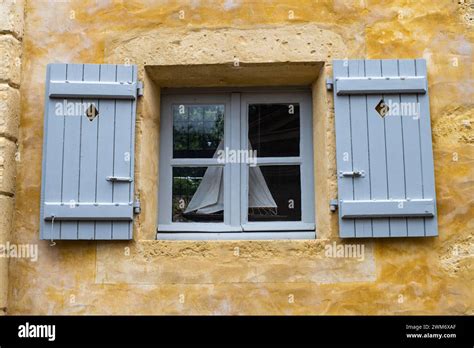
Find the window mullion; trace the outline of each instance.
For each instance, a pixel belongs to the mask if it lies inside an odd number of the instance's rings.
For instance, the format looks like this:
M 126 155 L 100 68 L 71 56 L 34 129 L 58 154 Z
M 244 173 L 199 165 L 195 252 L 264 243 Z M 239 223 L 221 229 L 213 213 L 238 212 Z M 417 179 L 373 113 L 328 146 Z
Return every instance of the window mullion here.
M 240 163 L 226 163 L 226 168 L 229 174 L 228 177 L 228 181 L 225 185 L 229 199 L 225 201 L 230 205 L 226 208 L 229 213 L 229 225 L 240 228 L 240 211 L 241 191 L 240 168 Z M 226 149 L 237 150 L 241 148 L 240 111 L 240 93 L 231 93 L 230 111 L 227 115 L 227 119 L 226 119 L 228 126 L 226 129 L 228 131 L 228 135 L 227 139 L 229 140 L 226 146 Z
M 241 163 L 239 166 L 240 180 L 239 179 L 240 187 L 240 201 L 239 205 L 240 225 L 242 226 L 246 224 L 248 219 L 247 215 L 248 211 L 248 165 L 245 163 Z M 240 99 L 239 106 L 240 110 L 239 115 L 239 122 L 240 127 L 239 141 L 240 139 L 239 148 L 242 149 L 248 149 L 248 123 L 247 112 L 246 97 Z

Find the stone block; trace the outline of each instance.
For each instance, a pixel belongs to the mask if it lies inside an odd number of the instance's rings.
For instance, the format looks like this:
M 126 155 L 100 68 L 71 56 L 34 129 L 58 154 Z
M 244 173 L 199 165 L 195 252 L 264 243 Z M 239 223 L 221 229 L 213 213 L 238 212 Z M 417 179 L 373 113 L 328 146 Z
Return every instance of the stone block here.
M 21 58 L 21 42 L 14 37 L 10 35 L 0 35 L 0 57 L 3 57 L 0 61 L 0 82 L 7 82 L 16 85 L 20 85 Z
M 18 90 L 11 87 L 6 84 L 0 84 L 0 135 L 3 135 L 12 139 L 17 140 L 18 136 L 18 129 L 20 113 L 20 94 Z
M 2 137 L 0 140 L 0 193 L 14 194 L 15 190 L 16 159 L 15 161 L 17 147 L 15 143 L 7 139 Z
M 0 32 L 12 33 L 15 37 L 20 38 L 23 36 L 24 20 L 24 0 L 3 0 L 0 4 Z

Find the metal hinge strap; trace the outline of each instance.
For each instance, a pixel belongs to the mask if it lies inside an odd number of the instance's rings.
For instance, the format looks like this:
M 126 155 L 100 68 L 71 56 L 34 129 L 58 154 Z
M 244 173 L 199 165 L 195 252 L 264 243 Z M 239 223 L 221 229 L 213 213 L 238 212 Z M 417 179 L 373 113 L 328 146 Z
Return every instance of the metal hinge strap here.
M 143 82 L 139 81 L 137 83 L 137 96 L 143 96 L 143 88 L 144 90 Z

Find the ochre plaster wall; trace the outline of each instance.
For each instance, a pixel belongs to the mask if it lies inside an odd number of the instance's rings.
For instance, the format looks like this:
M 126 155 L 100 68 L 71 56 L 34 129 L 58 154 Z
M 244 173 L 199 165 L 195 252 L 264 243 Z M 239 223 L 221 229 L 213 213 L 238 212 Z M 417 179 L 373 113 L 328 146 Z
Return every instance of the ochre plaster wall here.
M 21 77 L 22 41 L 24 20 L 24 1 L 20 0 L 16 2 L 0 2 L 0 9 L 0 128 L 0 246 L 0 251 L 11 239 L 12 224 L 15 196 L 16 159 L 19 159 L 17 150 L 18 140 L 18 129 L 20 114 L 20 94 L 19 90 Z M 1 257 L 0 262 L 0 315 L 4 315 L 7 311 L 8 301 L 8 278 L 9 258 Z
M 158 2 L 146 1 L 86 1 L 56 2 L 30 1 L 26 3 L 19 147 L 21 159 L 18 163 L 16 202 L 11 242 L 40 244 L 38 262 L 21 259 L 10 259 L 8 314 L 96 314 L 211 314 L 473 314 L 472 276 L 473 202 L 473 78 L 472 53 L 473 47 L 472 8 L 450 1 L 229 1 Z M 439 220 L 439 237 L 422 239 L 363 240 L 366 255 L 363 259 L 326 257 L 325 246 L 338 241 L 336 219 L 329 211 L 329 199 L 336 197 L 333 104 L 321 78 L 313 82 L 313 89 L 322 93 L 313 95 L 316 181 L 327 183 L 316 187 L 319 239 L 311 241 L 243 241 L 175 242 L 155 241 L 159 132 L 159 86 L 144 66 L 212 64 L 295 62 L 325 62 L 321 76 L 330 76 L 332 58 L 409 58 L 424 57 L 428 62 L 430 96 Z M 136 156 L 136 189 L 143 203 L 143 212 L 137 219 L 134 242 L 59 242 L 54 246 L 38 239 L 44 84 L 46 64 L 51 62 L 112 63 L 138 64 L 140 77 L 145 83 L 145 95 L 138 104 Z

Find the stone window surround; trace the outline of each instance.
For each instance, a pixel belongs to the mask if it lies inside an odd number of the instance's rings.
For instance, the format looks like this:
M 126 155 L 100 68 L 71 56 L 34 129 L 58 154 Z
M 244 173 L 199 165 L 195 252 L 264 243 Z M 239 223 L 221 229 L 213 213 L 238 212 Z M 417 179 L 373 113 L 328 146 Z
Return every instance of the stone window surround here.
M 312 93 L 313 125 L 313 146 L 315 169 L 315 191 L 317 238 L 328 237 L 328 227 L 331 216 L 329 209 L 329 198 L 326 193 L 329 188 L 327 155 L 326 132 L 328 125 L 329 106 L 327 101 L 328 95 L 326 91 L 326 75 L 324 69 L 324 62 L 292 62 L 244 63 L 229 62 L 220 64 L 170 65 L 150 65 L 144 66 L 144 97 L 139 101 L 138 112 L 136 154 L 137 161 L 136 168 L 136 192 L 140 197 L 144 208 L 142 213 L 147 215 L 138 216 L 135 231 L 135 239 L 156 239 L 156 220 L 151 226 L 148 215 L 159 210 L 157 199 L 151 194 L 158 191 L 159 142 L 160 88 L 233 87 L 274 87 L 311 86 Z M 153 129 L 144 125 L 149 122 L 153 122 Z M 153 154 L 157 160 L 145 160 Z M 150 179 L 156 171 L 155 180 Z

